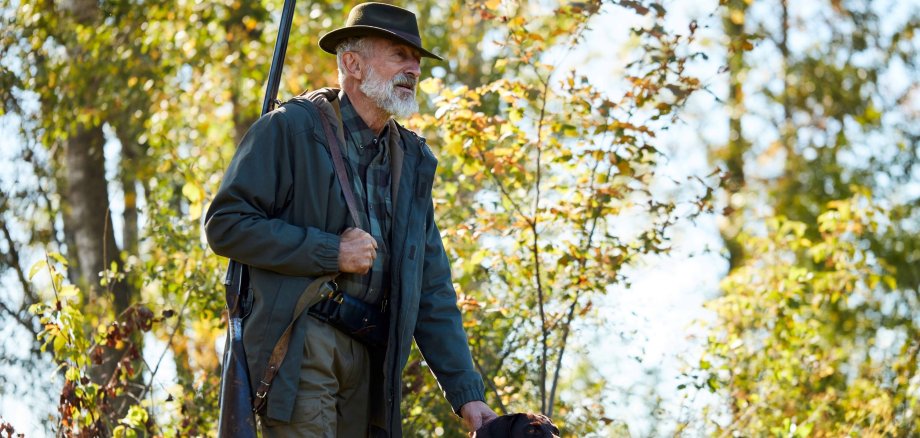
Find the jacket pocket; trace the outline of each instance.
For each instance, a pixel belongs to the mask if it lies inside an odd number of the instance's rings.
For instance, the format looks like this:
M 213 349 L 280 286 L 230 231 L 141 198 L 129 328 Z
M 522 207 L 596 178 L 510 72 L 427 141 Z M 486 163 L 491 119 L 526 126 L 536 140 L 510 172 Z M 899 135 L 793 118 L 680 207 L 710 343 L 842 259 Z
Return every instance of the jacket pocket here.
M 427 176 L 420 176 L 416 181 L 416 196 L 419 198 L 429 198 L 431 193 L 432 185 L 432 178 Z

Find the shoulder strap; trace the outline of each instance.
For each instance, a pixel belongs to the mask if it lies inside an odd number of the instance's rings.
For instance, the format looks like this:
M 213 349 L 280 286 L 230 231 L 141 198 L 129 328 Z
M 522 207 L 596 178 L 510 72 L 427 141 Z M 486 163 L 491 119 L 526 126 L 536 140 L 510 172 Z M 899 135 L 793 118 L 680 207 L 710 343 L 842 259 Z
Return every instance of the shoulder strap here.
M 341 145 L 339 137 L 335 135 L 330 122 L 324 111 L 314 101 L 317 95 L 321 95 L 334 107 L 339 123 L 340 129 L 342 129 L 340 109 L 336 94 L 334 89 L 325 88 L 312 92 L 305 92 L 285 103 L 293 103 L 305 108 L 311 105 L 320 117 L 327 143 L 329 147 L 335 173 L 342 189 L 349 212 L 356 227 L 364 229 L 357 208 L 357 202 L 352 189 L 344 161 L 344 151 Z
M 363 229 L 361 220 L 356 207 L 357 203 L 355 199 L 345 166 L 343 157 L 344 153 L 340 144 L 338 137 L 333 134 L 330 122 L 322 110 L 318 109 L 323 127 L 330 150 L 335 171 L 343 192 L 349 212 L 356 227 Z M 337 115 L 338 109 L 336 104 Z

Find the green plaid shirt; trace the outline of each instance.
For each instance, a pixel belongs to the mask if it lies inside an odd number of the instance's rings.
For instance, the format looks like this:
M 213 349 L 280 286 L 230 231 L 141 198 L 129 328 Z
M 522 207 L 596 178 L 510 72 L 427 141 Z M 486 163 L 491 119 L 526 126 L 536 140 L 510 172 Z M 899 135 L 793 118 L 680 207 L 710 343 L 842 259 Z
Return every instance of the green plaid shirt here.
M 340 288 L 346 293 L 368 303 L 375 304 L 380 303 L 389 288 L 390 281 L 389 264 L 390 255 L 389 250 L 392 214 L 390 156 L 388 141 L 388 124 L 377 137 L 356 112 L 343 91 L 339 93 L 341 114 L 345 135 L 345 155 L 352 174 L 359 176 L 351 181 L 357 204 L 365 208 L 358 212 L 364 222 L 365 231 L 369 232 L 378 242 L 377 256 L 371 269 L 367 274 L 343 274 L 336 280 Z

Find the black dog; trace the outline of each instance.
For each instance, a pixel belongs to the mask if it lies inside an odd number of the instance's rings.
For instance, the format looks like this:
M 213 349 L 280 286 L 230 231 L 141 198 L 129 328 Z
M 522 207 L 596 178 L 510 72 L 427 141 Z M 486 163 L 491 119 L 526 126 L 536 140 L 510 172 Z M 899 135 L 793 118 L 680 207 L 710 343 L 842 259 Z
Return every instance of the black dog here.
M 473 434 L 473 438 L 558 438 L 560 433 L 559 429 L 555 426 L 549 418 L 543 415 L 526 413 L 517 413 L 515 414 L 503 415 L 487 423 L 480 428 Z

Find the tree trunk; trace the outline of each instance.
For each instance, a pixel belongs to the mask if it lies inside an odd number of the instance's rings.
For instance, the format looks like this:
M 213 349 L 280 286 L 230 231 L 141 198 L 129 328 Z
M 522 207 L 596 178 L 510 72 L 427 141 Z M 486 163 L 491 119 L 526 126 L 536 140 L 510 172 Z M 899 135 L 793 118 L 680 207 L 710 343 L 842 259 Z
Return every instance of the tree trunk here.
M 72 253 L 76 255 L 76 263 L 79 275 L 79 283 L 87 289 L 89 298 L 101 297 L 104 291 L 100 284 L 100 273 L 114 262 L 119 269 L 121 262 L 119 251 L 115 241 L 109 206 L 107 183 L 105 179 L 103 146 L 104 140 L 102 128 L 79 125 L 75 134 L 66 140 L 65 153 L 65 219 L 75 247 Z M 128 290 L 124 281 L 109 281 L 105 289 L 112 292 L 116 313 L 120 313 L 129 305 L 130 299 Z
M 74 245 L 69 251 L 71 258 L 76 258 L 77 284 L 85 288 L 88 300 L 101 297 L 104 292 L 111 292 L 116 314 L 120 314 L 130 303 L 130 292 L 125 282 L 107 278 L 105 289 L 100 284 L 100 273 L 115 264 L 117 270 L 121 271 L 122 261 L 114 236 L 105 172 L 104 144 L 105 140 L 101 125 L 78 123 L 74 131 L 65 141 L 64 173 L 65 185 L 63 192 L 65 228 L 68 245 Z M 91 26 L 100 19 L 101 13 L 98 2 L 94 0 L 64 0 L 59 2 L 60 8 L 70 14 L 79 25 Z M 68 53 L 72 59 L 83 59 L 86 48 L 77 45 L 68 46 Z
M 131 140 L 122 139 L 122 160 L 121 181 L 123 189 L 124 205 L 124 212 L 123 216 L 124 224 L 124 228 L 122 232 L 123 239 L 122 240 L 124 251 L 129 255 L 138 255 L 138 249 L 139 232 L 138 223 L 137 196 L 136 183 L 137 185 L 137 165 L 139 146 Z
M 744 57 L 746 41 L 745 30 L 745 23 L 748 4 L 745 0 L 730 0 L 724 11 L 723 23 L 728 41 L 727 65 L 729 77 L 729 93 L 727 105 L 729 109 L 729 139 L 724 147 L 716 151 L 718 159 L 724 164 L 728 173 L 728 178 L 726 186 L 728 207 L 725 213 L 726 220 L 720 231 L 729 256 L 730 269 L 740 265 L 744 257 L 742 247 L 736 240 L 743 224 L 743 219 L 740 205 L 734 205 L 738 199 L 735 195 L 741 192 L 746 185 L 744 169 L 744 156 L 750 147 L 744 136 L 741 120 L 744 110 L 744 97 L 743 86 L 746 70 Z

